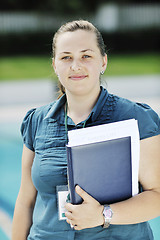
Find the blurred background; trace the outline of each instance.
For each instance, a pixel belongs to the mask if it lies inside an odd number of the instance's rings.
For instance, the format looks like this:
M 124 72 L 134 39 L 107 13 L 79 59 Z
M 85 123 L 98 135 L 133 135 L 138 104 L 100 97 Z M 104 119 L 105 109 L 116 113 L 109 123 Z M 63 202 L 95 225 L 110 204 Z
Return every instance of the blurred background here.
M 25 0 L 1 0 L 0 9 L 0 240 L 9 240 L 11 235 L 11 226 L 14 207 L 20 185 L 21 173 L 21 165 L 22 141 L 19 129 L 24 116 L 29 109 L 35 107 L 52 102 L 57 96 L 57 80 L 52 68 L 52 41 L 53 35 L 60 25 L 70 20 L 81 19 L 89 20 L 98 27 L 102 34 L 105 42 L 108 56 L 108 66 L 103 78 L 103 84 L 111 92 L 134 101 L 144 102 L 148 104 L 160 115 L 160 5 L 159 0 L 144 1 L 134 0 L 120 0 L 114 1 L 96 0 L 70 0 L 66 1 L 50 0 L 43 1 Z M 156 240 L 160 240 L 160 218 L 156 218 L 150 222 Z

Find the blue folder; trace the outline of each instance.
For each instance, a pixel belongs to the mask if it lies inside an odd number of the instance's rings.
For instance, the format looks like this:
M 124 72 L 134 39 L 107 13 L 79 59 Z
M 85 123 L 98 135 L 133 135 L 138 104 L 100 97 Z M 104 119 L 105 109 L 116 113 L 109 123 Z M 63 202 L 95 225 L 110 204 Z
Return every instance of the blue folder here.
M 102 204 L 109 204 L 125 200 L 132 197 L 132 174 L 131 151 L 131 137 L 125 137 L 123 138 L 115 139 L 111 140 L 88 144 L 77 146 L 67 146 L 68 175 L 69 177 L 69 185 L 71 197 L 71 203 L 76 204 L 82 203 L 82 199 L 75 191 L 75 187 L 77 184 L 89 194 Z

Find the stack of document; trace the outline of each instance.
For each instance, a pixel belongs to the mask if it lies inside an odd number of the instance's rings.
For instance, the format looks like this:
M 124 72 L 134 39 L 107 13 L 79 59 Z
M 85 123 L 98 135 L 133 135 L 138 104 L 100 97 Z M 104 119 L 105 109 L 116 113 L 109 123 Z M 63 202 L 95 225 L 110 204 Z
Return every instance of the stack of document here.
M 89 194 L 102 204 L 109 204 L 125 200 L 137 194 L 138 194 L 138 182 L 139 160 L 140 146 L 138 125 L 136 119 L 131 119 L 122 121 L 74 130 L 68 132 L 69 141 L 67 147 L 68 172 L 69 180 L 69 186 L 71 197 L 71 202 L 74 204 L 78 204 L 82 202 L 81 198 L 75 191 L 75 186 L 78 185 L 82 188 Z

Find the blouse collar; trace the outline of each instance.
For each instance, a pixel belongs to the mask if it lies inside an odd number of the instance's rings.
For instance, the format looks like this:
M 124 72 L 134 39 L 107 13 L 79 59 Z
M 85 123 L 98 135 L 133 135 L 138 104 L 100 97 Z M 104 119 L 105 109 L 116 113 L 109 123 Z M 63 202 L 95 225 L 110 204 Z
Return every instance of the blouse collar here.
M 66 102 L 66 94 L 65 94 L 56 101 L 54 103 L 47 114 L 45 118 L 50 118 L 61 121 L 62 120 L 64 123 L 64 119 L 63 120 L 61 119 L 64 118 L 64 112 L 64 106 Z M 92 121 L 94 122 L 97 118 L 101 112 L 104 105 L 107 99 L 108 95 L 108 91 L 101 86 L 101 91 L 98 99 L 97 102 L 94 107 L 90 115 Z

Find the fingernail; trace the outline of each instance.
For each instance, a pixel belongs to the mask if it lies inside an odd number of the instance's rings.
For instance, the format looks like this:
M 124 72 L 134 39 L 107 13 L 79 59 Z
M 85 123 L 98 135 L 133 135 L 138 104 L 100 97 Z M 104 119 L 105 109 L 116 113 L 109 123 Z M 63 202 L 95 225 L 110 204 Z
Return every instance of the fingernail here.
M 80 189 L 79 185 L 76 185 L 76 190 L 80 190 Z

